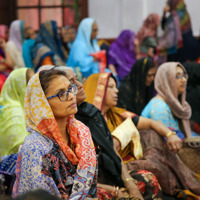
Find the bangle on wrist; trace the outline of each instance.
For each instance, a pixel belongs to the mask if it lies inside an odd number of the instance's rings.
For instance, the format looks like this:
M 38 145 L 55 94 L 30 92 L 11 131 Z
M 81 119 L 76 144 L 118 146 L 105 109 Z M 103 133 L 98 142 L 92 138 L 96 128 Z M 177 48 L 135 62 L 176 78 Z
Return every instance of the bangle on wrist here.
M 127 183 L 129 181 L 133 181 L 133 180 L 132 176 L 131 178 L 126 178 L 124 181 L 124 183 Z
M 176 135 L 176 132 L 170 131 L 166 136 L 167 140 L 168 138 L 168 137 L 172 135 Z

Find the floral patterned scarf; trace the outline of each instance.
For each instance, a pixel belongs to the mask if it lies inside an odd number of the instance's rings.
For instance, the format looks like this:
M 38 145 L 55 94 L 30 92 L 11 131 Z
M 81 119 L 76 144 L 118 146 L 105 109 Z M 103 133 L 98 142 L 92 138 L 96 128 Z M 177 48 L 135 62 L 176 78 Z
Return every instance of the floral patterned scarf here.
M 96 156 L 94 146 L 89 129 L 84 125 L 80 122 L 73 117 L 75 116 L 69 116 L 66 123 L 66 127 L 68 131 L 70 138 L 71 143 L 74 145 L 75 149 L 74 151 L 64 142 L 60 132 L 55 118 L 49 105 L 41 86 L 39 78 L 39 73 L 36 73 L 29 82 L 26 92 L 25 99 L 25 117 L 28 128 L 38 132 L 43 135 L 55 141 L 63 152 L 66 157 L 73 165 L 77 165 L 76 174 L 74 178 L 74 182 L 71 193 L 70 198 L 79 196 L 86 197 L 90 189 L 92 183 L 96 178 Z

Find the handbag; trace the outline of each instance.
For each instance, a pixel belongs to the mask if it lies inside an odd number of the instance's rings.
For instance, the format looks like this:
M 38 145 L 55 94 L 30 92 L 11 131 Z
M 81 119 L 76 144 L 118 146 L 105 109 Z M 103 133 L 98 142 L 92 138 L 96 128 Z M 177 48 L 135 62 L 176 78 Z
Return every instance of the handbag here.
M 192 138 L 187 138 L 183 140 L 183 147 L 179 150 L 178 154 L 179 156 L 186 166 L 196 173 L 199 174 L 200 174 L 200 137 L 190 137 Z

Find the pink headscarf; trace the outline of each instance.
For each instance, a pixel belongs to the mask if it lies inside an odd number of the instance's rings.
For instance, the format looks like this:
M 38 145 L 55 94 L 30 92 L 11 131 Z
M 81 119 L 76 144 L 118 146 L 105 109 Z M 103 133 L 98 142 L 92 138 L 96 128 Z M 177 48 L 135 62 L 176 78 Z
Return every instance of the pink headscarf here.
M 136 37 L 137 37 L 140 43 L 141 44 L 143 40 L 147 37 L 152 37 L 156 38 L 157 36 L 157 29 L 160 23 L 160 16 L 158 14 L 154 13 L 150 14 L 149 14 L 147 18 L 145 20 L 142 27 L 140 28 L 139 32 L 138 32 Z
M 158 68 L 154 82 L 157 93 L 164 98 L 165 102 L 167 103 L 171 110 L 174 116 L 175 116 L 182 121 L 182 123 L 185 133 L 186 137 L 191 137 L 191 130 L 189 122 L 189 120 L 191 116 L 191 109 L 190 105 L 186 102 L 186 92 L 182 93 L 179 101 L 178 97 L 178 93 L 176 85 L 176 67 L 179 66 L 183 69 L 184 72 L 186 72 L 185 68 L 178 62 L 168 62 L 163 64 Z
M 19 50 L 22 50 L 23 38 L 23 36 L 21 30 L 21 26 L 23 22 L 24 21 L 18 20 L 16 20 L 12 22 L 10 26 L 9 41 L 11 41 L 16 45 Z

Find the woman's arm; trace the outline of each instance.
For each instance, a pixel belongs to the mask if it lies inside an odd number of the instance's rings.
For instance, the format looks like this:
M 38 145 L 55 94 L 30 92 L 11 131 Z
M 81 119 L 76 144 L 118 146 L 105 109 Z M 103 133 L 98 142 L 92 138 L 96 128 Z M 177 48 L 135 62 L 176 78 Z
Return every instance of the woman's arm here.
M 168 138 L 167 135 L 172 131 L 166 127 L 166 126 L 161 123 L 147 118 L 141 117 L 140 116 L 137 126 L 138 129 L 145 129 L 149 130 L 152 129 L 156 131 L 159 134 L 164 137 L 167 137 L 167 142 L 169 149 L 175 152 L 176 153 L 181 149 L 182 145 L 182 140 L 176 135 L 170 135 Z
M 120 156 L 119 153 L 118 153 L 121 148 L 121 145 L 118 139 L 114 137 L 113 136 L 114 148 L 114 149 L 116 153 L 119 157 L 121 160 L 122 170 L 122 174 L 121 174 L 123 179 L 125 183 L 125 187 L 127 188 L 129 192 L 129 196 L 131 197 L 134 196 L 138 197 L 143 200 L 143 198 L 138 188 L 133 181 L 133 180 L 129 173 L 127 168 L 123 162 L 123 161 Z
M 141 55 L 140 54 L 140 44 L 138 39 L 136 37 L 134 40 L 134 45 L 136 57 L 137 60 L 140 59 Z

